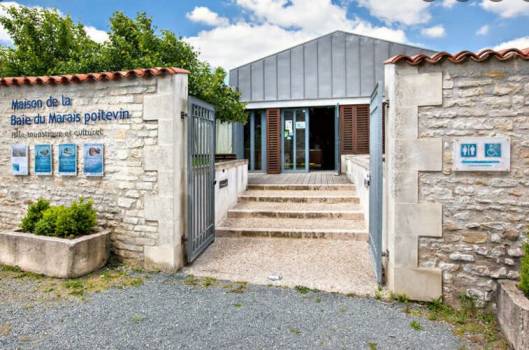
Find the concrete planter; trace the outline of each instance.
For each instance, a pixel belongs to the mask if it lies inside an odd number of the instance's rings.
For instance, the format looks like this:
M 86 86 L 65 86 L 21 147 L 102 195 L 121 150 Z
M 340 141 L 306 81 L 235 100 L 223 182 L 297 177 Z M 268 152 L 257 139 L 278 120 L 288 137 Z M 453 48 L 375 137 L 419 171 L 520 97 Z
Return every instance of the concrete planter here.
M 498 320 L 502 330 L 508 340 L 516 350 L 529 350 L 529 299 L 523 294 L 514 281 L 506 281 L 499 281 L 498 288 L 498 298 L 497 302 Z
M 103 231 L 73 239 L 67 239 L 43 236 L 14 231 L 0 232 L 0 264 L 18 266 L 24 271 L 32 272 L 52 277 L 65 278 L 75 278 L 92 272 L 102 267 L 107 263 L 110 252 L 110 231 Z

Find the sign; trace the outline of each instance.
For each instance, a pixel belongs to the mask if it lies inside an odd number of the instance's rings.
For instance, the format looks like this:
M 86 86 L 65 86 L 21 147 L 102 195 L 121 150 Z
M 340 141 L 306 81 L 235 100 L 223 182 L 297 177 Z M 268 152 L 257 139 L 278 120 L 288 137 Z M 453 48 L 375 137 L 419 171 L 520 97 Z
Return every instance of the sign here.
M 74 144 L 60 144 L 59 147 L 59 160 L 58 158 L 59 167 L 58 174 L 64 176 L 73 176 L 77 175 L 77 146 Z
M 35 147 L 34 166 L 34 170 L 36 175 L 52 175 L 52 148 L 50 144 L 36 144 Z
M 454 171 L 510 171 L 510 139 L 505 137 L 494 137 L 490 138 L 482 137 L 476 137 L 472 138 L 463 138 L 455 140 L 453 149 Z
M 28 150 L 28 146 L 23 144 L 12 144 L 11 147 L 11 170 L 13 175 L 21 176 L 25 175 L 29 175 L 29 163 Z
M 296 121 L 296 129 L 305 129 L 305 121 Z
M 84 164 L 83 169 L 84 175 L 89 176 L 104 176 L 104 144 L 85 144 L 83 148 L 83 160 Z

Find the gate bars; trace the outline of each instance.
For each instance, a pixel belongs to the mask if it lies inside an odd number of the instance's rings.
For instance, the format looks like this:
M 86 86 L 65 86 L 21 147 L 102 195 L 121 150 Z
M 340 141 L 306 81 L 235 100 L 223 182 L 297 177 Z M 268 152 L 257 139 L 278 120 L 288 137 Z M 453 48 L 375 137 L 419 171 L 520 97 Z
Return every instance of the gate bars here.
M 187 178 L 188 186 L 187 199 L 188 217 L 186 245 L 187 262 L 191 263 L 214 241 L 215 235 L 215 150 L 216 124 L 214 107 L 196 98 L 189 96 L 187 139 L 188 144 L 187 159 Z

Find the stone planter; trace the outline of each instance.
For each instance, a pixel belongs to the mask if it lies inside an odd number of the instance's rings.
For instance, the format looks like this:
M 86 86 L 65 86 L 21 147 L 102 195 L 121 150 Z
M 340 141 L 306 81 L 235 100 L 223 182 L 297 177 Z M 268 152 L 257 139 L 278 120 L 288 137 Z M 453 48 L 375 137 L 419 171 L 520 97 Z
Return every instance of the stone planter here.
M 103 231 L 73 239 L 67 239 L 43 236 L 14 231 L 0 232 L 0 264 L 18 266 L 24 271 L 32 272 L 52 277 L 65 278 L 73 278 L 82 276 L 103 267 L 107 263 L 110 252 L 110 231 Z
M 516 350 L 529 350 L 529 300 L 521 291 L 517 286 L 517 282 L 506 280 L 498 282 L 498 297 L 497 302 L 498 320 L 502 330 L 508 340 Z

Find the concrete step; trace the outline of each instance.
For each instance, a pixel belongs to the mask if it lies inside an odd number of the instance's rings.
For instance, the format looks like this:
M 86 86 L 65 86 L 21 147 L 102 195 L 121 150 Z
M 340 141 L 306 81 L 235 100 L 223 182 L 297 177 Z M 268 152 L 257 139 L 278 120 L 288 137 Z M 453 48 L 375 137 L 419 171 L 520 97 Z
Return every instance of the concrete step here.
M 285 191 L 321 191 L 319 190 L 328 191 L 355 191 L 355 184 L 248 184 L 248 190 L 262 190 Z
M 359 203 L 359 199 L 357 196 L 355 191 L 325 191 L 321 190 L 317 191 L 303 190 L 292 191 L 284 190 L 271 191 L 271 190 L 264 191 L 256 190 L 249 190 L 239 195 L 239 201 L 242 202 L 246 201 L 259 202 L 279 202 L 302 203 L 351 203 L 355 204 Z
M 226 218 L 216 229 L 216 235 L 220 237 L 255 237 L 298 238 L 344 240 L 367 241 L 368 235 L 364 222 L 360 220 L 332 219 L 285 219 L 255 218 Z
M 317 218 L 362 220 L 364 217 L 359 205 L 352 203 L 337 203 L 333 204 L 323 203 L 297 203 L 293 205 L 292 203 L 270 202 L 256 202 L 246 201 L 237 204 L 234 208 L 228 211 L 228 218 L 293 218 L 304 219 Z

